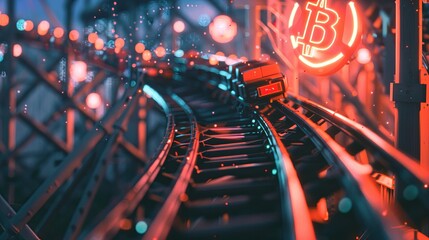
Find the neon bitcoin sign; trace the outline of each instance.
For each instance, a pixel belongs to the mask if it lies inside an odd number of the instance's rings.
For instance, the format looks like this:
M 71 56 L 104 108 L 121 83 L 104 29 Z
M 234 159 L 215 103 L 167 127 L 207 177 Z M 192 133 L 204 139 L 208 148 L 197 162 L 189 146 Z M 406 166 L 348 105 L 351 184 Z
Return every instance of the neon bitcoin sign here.
M 317 75 L 326 75 L 335 72 L 347 63 L 359 44 L 361 31 L 361 26 L 357 9 L 353 1 L 348 2 L 341 0 L 314 0 L 307 2 L 303 8 L 296 2 L 293 7 L 288 22 L 291 43 L 294 50 L 298 57 L 300 64 L 304 70 Z

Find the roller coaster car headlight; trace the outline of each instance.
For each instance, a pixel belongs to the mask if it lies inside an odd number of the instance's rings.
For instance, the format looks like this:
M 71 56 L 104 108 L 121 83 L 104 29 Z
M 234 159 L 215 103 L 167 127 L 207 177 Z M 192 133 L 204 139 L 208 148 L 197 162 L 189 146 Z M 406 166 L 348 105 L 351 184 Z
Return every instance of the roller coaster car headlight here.
M 262 86 L 257 88 L 258 94 L 259 97 L 263 97 L 284 92 L 283 85 L 281 81 L 279 81 L 277 82 L 265 85 Z

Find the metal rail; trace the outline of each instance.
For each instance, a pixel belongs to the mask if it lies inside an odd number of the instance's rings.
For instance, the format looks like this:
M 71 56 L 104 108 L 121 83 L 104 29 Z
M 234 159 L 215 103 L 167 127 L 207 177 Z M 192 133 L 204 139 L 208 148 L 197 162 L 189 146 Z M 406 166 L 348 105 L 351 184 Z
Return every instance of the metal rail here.
M 376 165 L 381 165 L 386 172 L 394 176 L 395 186 L 395 195 L 398 200 L 399 205 L 406 209 L 412 205 L 421 209 L 417 212 L 413 211 L 405 211 L 409 218 L 414 220 L 415 222 L 419 222 L 421 218 L 426 218 L 429 214 L 429 191 L 428 187 L 429 179 L 429 172 L 419 166 L 418 162 L 397 149 L 382 138 L 364 126 L 351 120 L 344 116 L 307 99 L 289 93 L 289 98 L 293 103 L 297 104 L 310 113 L 317 115 L 326 120 L 340 131 L 344 133 L 352 139 L 352 143 L 350 143 L 345 147 L 352 156 L 364 151 L 372 156 L 374 161 L 369 164 Z M 413 198 L 405 197 L 407 188 L 413 188 L 419 193 Z
M 194 116 L 191 109 L 180 97 L 175 94 L 172 94 L 172 98 L 182 107 L 190 121 L 190 135 L 191 137 L 188 149 L 182 161 L 186 162 L 180 167 L 180 173 L 176 178 L 175 184 L 155 218 L 151 223 L 151 227 L 145 235 L 143 239 L 165 239 L 167 236 L 181 203 L 180 196 L 184 194 L 190 182 L 192 173 L 195 165 L 198 151 L 200 133 Z
M 331 194 L 338 191 L 336 184 L 350 197 L 360 222 L 363 226 L 356 230 L 365 230 L 364 236 L 383 238 L 400 238 L 404 236 L 407 223 L 411 218 L 409 225 L 419 228 L 428 220 L 428 190 L 429 174 L 424 170 L 420 169 L 416 162 L 399 151 L 377 134 L 343 116 L 300 97 L 290 94 L 284 102 L 275 102 L 272 107 L 262 108 L 262 113 L 274 110 L 280 112 L 277 116 L 276 123 L 271 123 L 287 128 L 284 132 L 279 132 L 279 137 L 287 146 L 287 150 L 294 150 L 292 145 L 303 146 L 312 141 L 312 146 L 302 147 L 300 155 L 291 161 L 296 165 L 296 161 L 312 161 L 313 166 L 301 167 L 300 173 L 306 175 L 312 175 L 314 170 L 307 168 L 323 169 L 326 165 L 315 162 L 321 155 L 331 169 L 328 178 L 323 178 L 324 172 L 314 172 L 315 177 L 324 183 L 319 184 L 319 187 L 328 186 Z M 196 66 L 189 71 L 208 80 L 203 88 L 217 88 L 224 90 L 222 96 L 226 93 L 226 89 L 218 87 L 222 82 L 219 67 Z M 401 200 L 399 204 L 390 204 L 393 202 L 383 202 L 385 196 L 379 193 L 378 187 L 383 185 L 382 179 L 373 179 L 380 176 L 380 171 L 386 175 L 384 180 L 394 175 L 390 188 L 389 197 L 392 192 Z M 315 200 L 307 197 L 307 201 L 313 204 Z M 225 96 L 218 100 L 225 103 Z M 304 176 L 303 182 L 308 181 L 308 176 Z M 417 203 L 421 211 L 415 211 Z M 333 180 L 337 183 L 329 187 Z M 305 160 L 299 159 L 306 155 Z M 271 121 L 268 115 L 266 121 Z M 239 105 L 241 110 L 246 109 Z M 306 174 L 305 169 L 311 172 Z M 398 210 L 399 205 L 403 211 Z M 286 177 L 290 177 L 289 173 Z M 326 192 L 322 194 L 330 194 Z
M 0 221 L 2 225 L 8 227 L 9 223 L 9 217 L 16 215 L 15 211 L 1 195 L 0 196 Z M 26 239 L 33 239 L 37 240 L 40 239 L 32 229 L 27 225 L 26 224 L 22 230 L 21 235 L 21 236 Z
M 194 167 L 198 151 L 199 137 L 199 131 L 193 113 L 184 101 L 174 94 L 170 97 L 165 92 L 163 97 L 155 90 L 148 85 L 145 85 L 144 92 L 161 105 L 168 119 L 167 129 L 159 150 L 154 157 L 146 166 L 141 175 L 137 177 L 131 188 L 126 191 L 114 205 L 113 207 L 102 212 L 97 220 L 83 234 L 79 236 L 79 239 L 109 239 L 115 237 L 120 238 L 134 234 L 120 228 L 120 221 L 124 219 L 135 216 L 135 221 L 143 221 L 148 225 L 148 229 L 144 233 L 144 238 L 153 239 L 165 239 L 167 235 L 179 208 L 181 202 L 180 198 L 185 192 L 188 186 Z M 144 209 L 144 215 L 139 214 L 140 209 Z M 182 149 L 186 149 L 185 153 Z
M 298 104 L 304 108 L 325 119 L 340 129 L 345 133 L 363 145 L 366 149 L 379 155 L 378 161 L 385 165 L 385 167 L 399 175 L 397 176 L 404 175 L 414 176 L 412 181 L 417 181 L 419 186 L 423 186 L 429 182 L 429 173 L 420 167 L 417 161 L 400 151 L 366 127 L 334 111 L 324 107 L 308 99 L 291 94 L 289 94 L 289 99 Z
M 167 128 L 163 139 L 158 150 L 154 155 L 154 158 L 148 162 L 143 174 L 133 183 L 131 188 L 126 192 L 114 206 L 113 208 L 108 210 L 104 217 L 87 232 L 82 233 L 79 239 L 105 239 L 115 235 L 119 230 L 119 224 L 120 220 L 128 216 L 137 206 L 159 173 L 171 148 L 174 139 L 175 123 L 172 111 L 172 106 L 168 105 L 162 96 L 154 89 L 146 84 L 143 88 L 144 93 L 149 97 L 155 100 L 155 101 L 163 110 L 167 119 Z
M 246 125 L 246 119 L 250 115 L 243 115 L 240 120 L 229 117 L 232 105 L 236 105 L 235 100 L 223 89 L 219 89 L 215 81 L 208 82 L 200 82 L 201 86 L 197 89 L 209 89 L 204 97 L 197 91 L 192 91 L 192 87 L 184 87 L 180 90 L 190 103 L 191 107 L 195 108 L 199 122 L 204 129 L 200 157 L 197 163 L 197 171 L 193 177 L 195 184 L 188 190 L 191 195 L 190 202 L 184 203 L 181 220 L 189 214 L 201 218 L 201 228 L 199 219 L 193 228 L 185 230 L 177 226 L 171 234 L 188 238 L 195 239 L 207 237 L 211 233 L 219 237 L 236 236 L 231 228 L 241 229 L 245 226 L 254 226 L 249 231 L 260 228 L 261 230 L 265 228 L 254 224 L 264 224 L 252 219 L 252 215 L 248 215 L 247 219 L 243 219 L 241 224 L 231 220 L 230 227 L 224 226 L 210 226 L 210 222 L 203 223 L 212 215 L 211 211 L 226 211 L 228 218 L 234 219 L 234 208 L 244 207 L 247 200 L 257 203 L 257 198 L 253 200 L 252 193 L 246 193 L 253 188 L 258 192 L 258 186 L 263 184 L 262 179 L 257 180 L 260 173 L 255 169 L 264 166 L 270 166 L 268 162 L 273 161 L 275 170 L 273 174 L 279 185 L 272 193 L 279 191 L 279 204 L 277 209 L 281 223 L 279 236 L 271 235 L 285 239 L 316 239 L 315 234 L 302 188 L 290 159 L 275 130 L 265 117 L 255 113 L 256 120 L 251 121 L 252 125 Z M 231 209 L 232 213 L 228 214 L 228 208 L 222 209 L 220 205 L 223 201 L 219 199 L 213 198 L 213 207 L 209 207 L 207 196 L 215 196 L 223 192 L 228 196 L 231 188 L 239 187 L 241 182 L 243 190 L 237 190 L 240 197 L 231 195 Z M 258 144 L 263 141 L 267 141 L 262 147 L 271 153 L 273 160 L 263 159 L 261 149 L 255 156 Z M 251 168 L 255 168 L 253 176 L 255 183 L 251 186 L 246 186 L 250 183 L 243 180 L 233 180 L 237 177 L 240 178 L 247 175 Z M 255 140 L 247 139 L 246 135 L 250 136 L 257 125 L 261 135 Z M 269 228 L 268 222 L 273 222 L 272 217 L 260 215 L 261 219 L 266 218 L 265 230 Z M 208 183 L 204 183 L 200 174 L 211 176 Z M 247 149 L 248 154 L 240 155 L 233 155 L 241 153 L 239 149 Z M 192 196 L 194 191 L 201 192 L 202 196 Z M 225 156 L 215 153 L 222 150 Z M 206 114 L 205 111 L 214 111 L 210 114 Z M 275 227 L 269 232 L 276 232 Z M 204 212 L 197 214 L 198 209 Z M 266 214 L 270 214 L 268 208 Z M 214 181 L 212 186 L 209 182 Z M 228 233 L 233 235 L 223 235 Z
M 333 166 L 339 173 L 341 183 L 345 191 L 351 199 L 353 206 L 356 206 L 357 212 L 356 212 L 363 222 L 366 228 L 368 228 L 374 238 L 381 239 L 403 239 L 402 234 L 393 234 L 392 228 L 401 224 L 394 214 L 394 211 L 388 210 L 383 206 L 376 187 L 373 180 L 370 175 L 372 170 L 371 166 L 357 163 L 345 150 L 342 146 L 335 142 L 329 134 L 324 131 L 316 124 L 307 117 L 284 103 L 280 102 L 274 102 L 273 107 L 282 113 L 291 120 L 308 136 L 331 166 Z
M 279 172 L 278 174 L 282 193 L 282 197 L 283 225 L 284 239 L 316 239 L 316 237 L 303 190 L 292 162 L 288 153 L 285 147 L 282 143 L 274 127 L 268 119 L 264 116 L 259 114 L 259 123 L 262 127 L 265 133 L 269 138 L 272 147 L 274 151 L 277 168 Z

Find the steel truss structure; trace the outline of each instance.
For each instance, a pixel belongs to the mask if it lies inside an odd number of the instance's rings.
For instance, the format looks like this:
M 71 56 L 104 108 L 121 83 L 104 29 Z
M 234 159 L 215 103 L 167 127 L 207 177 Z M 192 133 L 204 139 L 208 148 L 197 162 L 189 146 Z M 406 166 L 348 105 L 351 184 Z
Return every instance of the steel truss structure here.
M 34 34 L 20 35 L 12 23 L 5 30 L 1 40 L 10 51 L 18 43 L 28 50 L 17 59 L 6 53 L 5 66 L 1 81 L 1 126 L 2 140 L 0 144 L 2 173 L 1 190 L 5 197 L 1 197 L 1 219 L 6 231 L 2 236 L 19 232 L 24 238 L 36 239 L 56 229 L 48 228 L 63 211 L 62 206 L 68 201 L 76 201 L 76 190 L 87 193 L 85 198 L 81 198 L 73 215 L 66 235 L 71 238 L 79 232 L 97 194 L 98 198 L 116 194 L 122 187 L 121 182 L 125 178 L 119 176 L 128 172 L 129 168 L 137 170 L 147 161 L 146 152 L 146 118 L 147 98 L 142 95 L 142 75 L 136 72 L 125 77 L 119 69 L 119 60 L 113 56 L 100 56 L 83 43 L 77 43 L 69 41 L 52 41 L 53 35 L 38 37 Z M 91 81 L 79 84 L 70 77 L 69 67 L 77 60 L 84 60 L 92 76 Z M 92 92 L 104 93 L 101 112 L 96 112 L 85 105 L 85 97 Z M 15 1 L 8 1 L 8 12 L 10 17 L 14 22 Z M 35 217 L 38 223 L 35 228 L 41 235 L 37 235 L 26 225 Z M 34 110 L 27 103 L 35 100 L 42 104 Z M 67 30 L 71 30 L 71 12 L 67 11 Z M 127 126 L 131 117 L 137 124 L 133 126 Z M 72 9 L 73 1 L 67 1 L 67 8 Z M 12 209 L 25 203 L 17 213 Z M 104 181 L 110 182 L 111 186 L 106 186 Z M 46 207 L 47 201 L 54 201 Z M 121 165 L 125 162 L 126 167 Z

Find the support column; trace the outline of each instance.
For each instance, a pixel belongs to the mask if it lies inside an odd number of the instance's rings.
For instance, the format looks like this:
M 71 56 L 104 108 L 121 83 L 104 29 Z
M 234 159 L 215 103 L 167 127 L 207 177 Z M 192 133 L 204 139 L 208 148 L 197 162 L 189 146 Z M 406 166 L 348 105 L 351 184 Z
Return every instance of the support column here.
M 73 54 L 73 50 L 68 38 L 68 34 L 72 29 L 72 21 L 73 9 L 75 0 L 68 0 L 65 5 L 66 13 L 66 19 L 65 28 L 66 36 L 64 42 L 66 50 L 67 48 L 66 59 L 66 81 L 64 85 L 64 94 L 66 94 L 72 98 L 74 93 L 74 83 L 70 77 L 70 71 L 71 61 L 74 61 Z M 75 117 L 75 112 L 73 108 L 66 108 L 66 121 L 65 134 L 65 138 L 67 149 L 72 150 L 74 143 Z
M 395 103 L 397 109 L 395 127 L 395 143 L 397 148 L 415 158 L 420 160 L 420 108 L 421 102 L 426 102 L 426 86 L 420 83 L 422 48 L 422 31 L 421 27 L 422 15 L 422 1 L 416 0 L 396 0 L 396 64 L 395 83 L 391 85 L 391 98 Z
M 428 159 L 421 159 L 421 134 L 420 130 L 427 128 L 427 122 L 420 122 L 421 114 L 421 104 L 426 101 L 426 85 L 422 84 L 422 23 L 422 0 L 396 0 L 396 38 L 395 83 L 391 84 L 391 98 L 395 103 L 395 107 L 397 108 L 395 126 L 395 143 L 398 148 L 416 159 L 423 165 L 422 161 L 427 163 Z M 406 187 L 402 182 L 395 183 L 395 193 L 396 201 L 403 202 L 403 192 Z M 428 234 L 428 219 L 423 219 L 415 226 L 425 234 Z
M 147 97 L 143 94 L 139 97 L 138 114 L 138 149 L 146 156 L 146 152 L 147 132 L 147 126 L 146 122 L 147 118 Z
M 259 60 L 261 55 L 261 42 L 262 32 L 258 22 L 261 21 L 261 6 L 266 5 L 266 1 L 262 0 L 250 0 L 252 1 L 244 0 L 234 0 L 234 7 L 239 8 L 243 8 L 247 10 L 245 25 L 246 23 L 245 32 L 245 37 L 247 44 L 248 54 L 250 59 L 254 59 Z
M 261 31 L 259 26 L 258 21 L 260 21 L 260 5 L 249 4 L 247 6 L 246 4 L 247 14 L 247 22 L 246 31 L 245 35 L 248 40 L 248 48 L 250 57 L 253 59 L 259 60 L 261 56 Z

